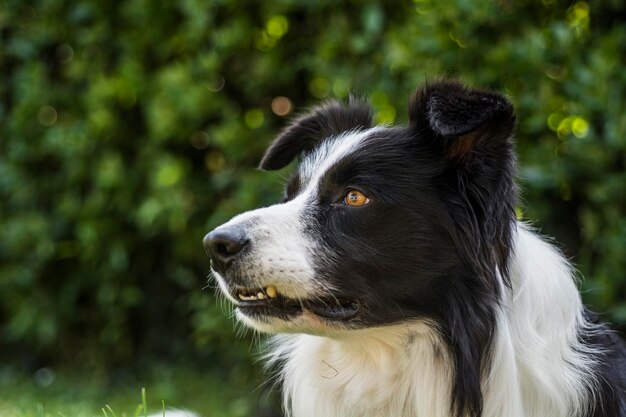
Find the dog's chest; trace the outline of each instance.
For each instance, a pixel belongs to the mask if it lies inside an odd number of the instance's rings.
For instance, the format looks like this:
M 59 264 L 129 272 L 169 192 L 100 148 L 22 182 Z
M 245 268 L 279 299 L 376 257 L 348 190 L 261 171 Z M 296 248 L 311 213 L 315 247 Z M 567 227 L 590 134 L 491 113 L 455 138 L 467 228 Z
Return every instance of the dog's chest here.
M 438 349 L 417 337 L 405 338 L 395 334 L 375 334 L 374 337 L 365 337 L 348 340 L 338 340 L 304 335 L 292 336 L 289 343 L 290 351 L 282 356 L 287 359 L 282 370 L 284 397 L 287 407 L 294 417 L 355 417 L 359 416 L 396 417 L 445 417 L 449 415 L 449 398 L 450 386 L 448 379 L 450 374 Z M 385 333 L 394 330 L 388 328 Z

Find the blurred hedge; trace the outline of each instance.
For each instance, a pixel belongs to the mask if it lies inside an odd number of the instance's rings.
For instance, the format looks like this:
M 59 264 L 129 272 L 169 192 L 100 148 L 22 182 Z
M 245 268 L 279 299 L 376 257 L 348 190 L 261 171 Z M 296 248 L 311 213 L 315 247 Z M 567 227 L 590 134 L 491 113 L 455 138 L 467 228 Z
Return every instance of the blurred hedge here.
M 29 363 L 129 364 L 140 355 L 200 355 L 214 362 L 245 366 L 249 340 L 233 342 L 231 321 L 204 287 L 209 266 L 200 243 L 205 233 L 235 213 L 275 201 L 280 193 L 282 174 L 260 173 L 254 168 L 265 146 L 290 114 L 326 97 L 345 97 L 352 90 L 370 95 L 379 122 L 404 122 L 408 96 L 419 83 L 445 73 L 508 93 L 519 110 L 518 138 L 524 199 L 519 213 L 562 242 L 586 278 L 586 299 L 617 324 L 626 324 L 626 70 L 626 5 L 620 0 L 593 2 L 478 0 L 391 2 L 367 0 L 356 2 L 243 1 L 53 0 L 39 1 L 5 0 L 0 9 L 0 351 Z

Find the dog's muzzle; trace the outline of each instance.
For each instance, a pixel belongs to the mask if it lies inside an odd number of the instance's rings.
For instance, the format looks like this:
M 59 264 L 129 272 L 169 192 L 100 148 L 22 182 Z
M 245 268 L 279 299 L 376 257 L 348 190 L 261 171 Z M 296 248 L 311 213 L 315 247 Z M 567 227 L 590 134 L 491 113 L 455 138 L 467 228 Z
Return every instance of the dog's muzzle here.
M 254 249 L 252 239 L 244 225 L 223 225 L 207 234 L 203 240 L 203 245 L 212 262 L 212 267 L 222 281 L 222 289 L 235 302 L 240 313 L 250 318 L 256 318 L 272 316 L 287 320 L 301 314 L 307 310 L 318 316 L 331 320 L 347 320 L 356 316 L 360 307 L 357 299 L 340 294 L 326 293 L 301 297 L 296 294 L 290 295 L 282 290 L 286 287 L 293 287 L 294 283 L 286 284 L 284 278 L 272 274 L 255 280 L 245 273 L 246 266 L 254 265 L 249 256 Z M 279 274 L 284 272 L 279 266 Z

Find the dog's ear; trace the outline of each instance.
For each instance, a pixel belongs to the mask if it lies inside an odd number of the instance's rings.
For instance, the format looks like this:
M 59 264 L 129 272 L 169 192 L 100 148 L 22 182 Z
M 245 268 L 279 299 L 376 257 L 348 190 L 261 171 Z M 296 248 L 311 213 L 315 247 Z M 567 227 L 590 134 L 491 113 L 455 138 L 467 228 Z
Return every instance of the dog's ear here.
M 411 124 L 420 132 L 428 131 L 434 136 L 434 144 L 441 147 L 445 159 L 464 169 L 468 169 L 488 158 L 498 157 L 499 152 L 506 160 L 512 153 L 512 142 L 511 135 L 515 125 L 515 114 L 512 105 L 503 95 L 485 90 L 471 89 L 456 81 L 440 81 L 428 84 L 414 93 L 409 106 L 409 117 Z
M 369 103 L 352 95 L 347 103 L 342 103 L 338 101 L 330 101 L 320 106 L 314 108 L 309 112 L 297 118 L 286 128 L 280 133 L 267 150 L 260 163 L 259 168 L 266 170 L 276 170 L 284 167 L 300 153 L 310 151 L 316 147 L 322 140 L 340 133 L 353 130 L 366 129 L 372 126 L 372 112 Z
M 485 277 L 495 277 L 498 270 L 508 286 L 508 264 L 515 213 L 516 189 L 514 181 L 516 164 L 512 134 L 515 124 L 515 116 L 512 104 L 503 96 L 493 92 L 468 88 L 455 81 L 441 81 L 427 85 L 415 93 L 409 107 L 410 127 L 416 136 L 424 145 L 429 147 L 446 162 L 447 168 L 440 181 L 450 181 L 441 186 L 441 195 L 448 207 L 457 227 L 454 231 L 460 252 L 465 255 L 469 265 L 474 265 L 478 274 Z M 497 287 L 495 278 L 490 280 L 495 292 Z

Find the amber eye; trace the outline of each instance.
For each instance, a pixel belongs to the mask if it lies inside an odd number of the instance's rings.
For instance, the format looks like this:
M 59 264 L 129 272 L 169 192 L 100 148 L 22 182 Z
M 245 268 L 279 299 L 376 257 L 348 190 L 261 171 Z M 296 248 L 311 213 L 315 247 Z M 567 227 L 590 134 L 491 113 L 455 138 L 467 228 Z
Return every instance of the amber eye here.
M 343 203 L 350 206 L 357 207 L 365 205 L 369 203 L 370 199 L 366 195 L 359 191 L 351 190 L 345 195 L 343 199 Z

